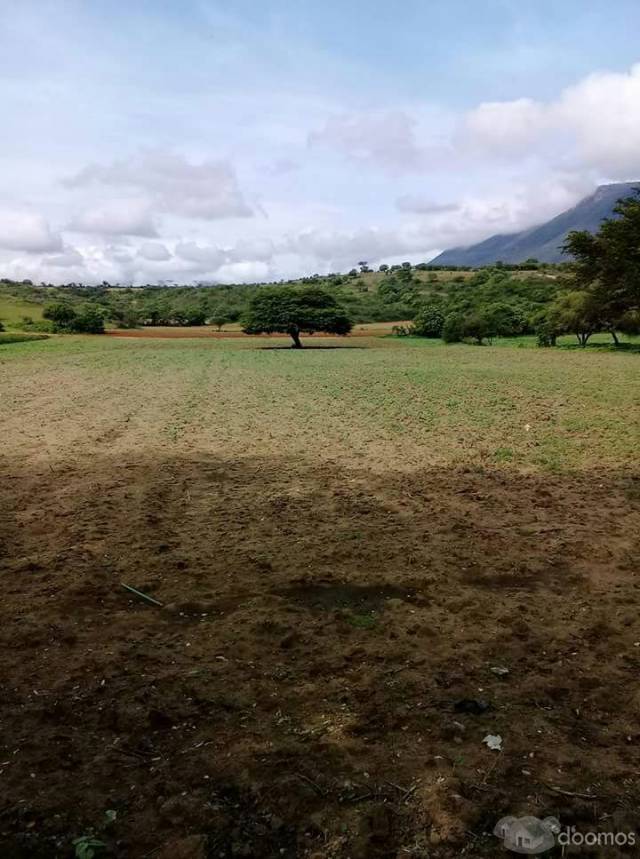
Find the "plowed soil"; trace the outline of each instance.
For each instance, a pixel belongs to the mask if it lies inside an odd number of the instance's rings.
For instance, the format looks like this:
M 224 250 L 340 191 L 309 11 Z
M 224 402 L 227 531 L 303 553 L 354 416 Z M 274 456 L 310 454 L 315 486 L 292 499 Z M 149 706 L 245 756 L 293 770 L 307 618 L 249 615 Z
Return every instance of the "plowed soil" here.
M 221 345 L 73 339 L 18 346 L 0 354 L 1 430 L 0 553 L 2 584 L 0 739 L 0 857 L 73 857 L 73 839 L 93 835 L 106 845 L 105 856 L 141 857 L 443 857 L 500 855 L 504 850 L 491 831 L 504 814 L 553 815 L 579 830 L 630 831 L 638 829 L 640 754 L 640 578 L 640 487 L 634 442 L 638 399 L 636 356 L 549 354 L 535 351 L 392 347 L 354 352 L 250 352 Z M 600 391 L 630 380 L 609 425 L 576 381 L 588 374 L 592 360 Z M 441 380 L 466 378 L 469 409 L 456 409 L 456 430 L 433 406 L 461 393 L 421 379 L 427 362 Z M 428 421 L 397 399 L 389 417 L 363 406 L 378 399 L 383 375 Z M 545 436 L 560 395 L 562 412 L 581 422 L 557 460 L 560 425 Z M 474 421 L 478 398 L 492 411 L 503 395 L 512 404 L 496 422 Z M 490 458 L 493 449 L 512 450 L 515 464 Z M 126 582 L 163 605 L 152 604 L 122 588 Z M 502 751 L 488 749 L 486 735 L 500 735 Z M 634 855 L 612 847 L 593 855 Z

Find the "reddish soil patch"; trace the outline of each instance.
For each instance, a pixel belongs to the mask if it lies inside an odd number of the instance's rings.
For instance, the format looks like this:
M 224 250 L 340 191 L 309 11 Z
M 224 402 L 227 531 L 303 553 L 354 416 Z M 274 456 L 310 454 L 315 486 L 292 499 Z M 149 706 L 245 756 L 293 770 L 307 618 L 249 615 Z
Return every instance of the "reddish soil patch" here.
M 637 685 L 640 668 L 637 559 L 640 518 L 637 487 L 625 474 L 586 475 L 565 479 L 449 469 L 385 475 L 284 458 L 227 460 L 210 455 L 171 457 L 96 456 L 64 466 L 2 464 L 0 539 L 3 591 L 0 769 L 0 857 L 72 856 L 71 839 L 95 831 L 115 857 L 312 857 L 496 856 L 502 849 L 490 830 L 503 814 L 557 815 L 564 825 L 613 831 L 637 829 L 640 734 Z M 122 589 L 121 581 L 136 586 L 165 604 L 151 607 Z M 487 733 L 503 736 L 501 754 L 482 744 Z M 488 703 L 484 713 L 466 712 L 463 698 Z
M 149 327 L 137 329 L 113 329 L 105 332 L 107 336 L 130 338 L 199 338 L 232 339 L 240 338 L 249 340 L 262 339 L 287 339 L 286 335 L 246 335 L 241 330 L 219 331 L 209 327 Z M 338 338 L 334 335 L 318 332 L 311 336 L 303 336 L 303 343 L 310 344 L 313 340 L 330 338 L 342 342 L 348 342 L 348 338 L 361 337 L 381 336 L 390 334 L 393 326 L 408 323 L 380 323 L 379 325 L 371 324 L 364 326 L 355 326 L 351 333 L 345 338 Z

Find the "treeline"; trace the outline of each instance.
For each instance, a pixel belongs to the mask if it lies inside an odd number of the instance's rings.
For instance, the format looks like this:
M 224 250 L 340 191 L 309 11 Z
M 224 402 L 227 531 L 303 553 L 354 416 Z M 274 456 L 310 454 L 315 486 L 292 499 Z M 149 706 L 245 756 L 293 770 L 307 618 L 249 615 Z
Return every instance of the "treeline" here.
M 562 274 L 542 274 L 532 270 L 518 274 L 499 266 L 476 271 L 443 269 L 429 271 L 407 264 L 387 268 L 373 276 L 367 270 L 345 275 L 313 276 L 267 288 L 278 289 L 317 287 L 331 294 L 354 324 L 403 320 L 413 320 L 412 326 L 405 324 L 398 332 L 425 336 L 445 336 L 450 339 L 471 337 L 510 336 L 533 332 L 537 313 L 556 297 L 562 281 Z M 267 285 L 248 285 L 181 287 L 153 286 L 116 288 L 106 285 L 91 287 L 75 284 L 58 287 L 44 287 L 5 281 L 0 284 L 0 293 L 32 302 L 44 308 L 43 320 L 25 316 L 19 328 L 33 331 L 98 333 L 106 326 L 126 329 L 150 326 L 213 326 L 218 329 L 244 320 L 251 302 Z
M 256 298 L 267 290 L 272 304 L 280 294 L 283 300 L 307 289 L 324 292 L 350 323 L 405 320 L 395 328 L 396 334 L 440 338 L 447 342 L 468 341 L 480 344 L 493 338 L 536 334 L 540 346 L 554 346 L 561 335 L 574 334 L 583 347 L 594 333 L 608 332 L 617 344 L 619 333 L 640 334 L 640 192 L 619 202 L 614 210 L 615 217 L 604 221 L 598 233 L 570 232 L 564 248 L 576 261 L 558 265 L 544 264 L 532 259 L 516 266 L 501 263 L 473 270 L 408 263 L 379 266 L 375 273 L 364 260 L 346 274 L 314 275 L 286 283 L 215 286 L 173 286 L 115 287 L 105 283 L 94 288 L 75 283 L 59 287 L 0 281 L 0 292 L 45 305 L 44 320 L 23 319 L 22 327 L 35 330 L 98 333 L 108 324 L 119 327 L 223 325 L 246 321 Z
M 556 299 L 564 287 L 564 281 L 557 275 L 553 279 L 536 277 L 516 280 L 505 268 L 497 268 L 481 270 L 462 282 L 453 281 L 444 289 L 434 293 L 431 298 L 418 306 L 412 323 L 397 328 L 396 333 L 403 335 L 412 335 L 443 339 L 447 342 L 455 342 L 469 339 L 479 343 L 498 337 L 514 337 L 535 332 L 546 310 Z
M 43 321 L 25 316 L 20 327 L 32 330 L 57 331 L 86 330 L 85 317 L 94 328 L 97 313 L 101 316 L 104 324 L 111 327 L 132 328 L 147 326 L 190 326 L 211 325 L 219 328 L 242 321 L 253 297 L 266 287 L 300 288 L 311 285 L 325 289 L 339 302 L 354 323 L 412 320 L 424 303 L 444 292 L 453 291 L 469 282 L 470 270 L 406 263 L 390 266 L 382 265 L 373 273 L 366 262 L 361 262 L 347 274 L 316 275 L 274 284 L 118 287 L 105 283 L 94 287 L 74 283 L 58 286 L 0 280 L 0 297 L 4 294 L 48 308 Z M 536 276 L 534 260 L 517 268 Z M 494 269 L 478 271 L 472 279 L 486 280 Z M 496 266 L 504 274 L 516 267 Z M 67 311 L 58 305 L 73 309 L 73 314 Z M 75 314 L 76 320 L 66 319 Z

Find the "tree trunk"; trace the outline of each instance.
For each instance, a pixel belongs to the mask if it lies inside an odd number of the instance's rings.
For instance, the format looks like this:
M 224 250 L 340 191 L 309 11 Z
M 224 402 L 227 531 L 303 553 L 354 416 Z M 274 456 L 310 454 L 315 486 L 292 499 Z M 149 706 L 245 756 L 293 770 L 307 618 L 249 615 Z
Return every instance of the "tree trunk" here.
M 610 332 L 612 336 L 614 343 L 616 346 L 620 345 L 619 340 L 619 339 L 615 330 L 611 329 Z
M 293 340 L 293 344 L 292 348 L 299 348 L 297 349 L 303 348 L 302 342 L 301 342 L 299 334 L 299 330 L 298 327 L 290 329 L 289 333 Z

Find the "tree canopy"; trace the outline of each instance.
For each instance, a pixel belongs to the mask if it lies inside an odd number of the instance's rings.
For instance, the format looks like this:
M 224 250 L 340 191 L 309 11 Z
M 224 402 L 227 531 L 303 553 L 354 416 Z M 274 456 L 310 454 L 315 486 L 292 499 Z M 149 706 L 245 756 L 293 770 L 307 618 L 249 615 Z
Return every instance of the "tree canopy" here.
M 627 330 L 634 327 L 634 319 L 640 310 L 640 188 L 635 188 L 633 196 L 619 200 L 614 208 L 615 217 L 605 219 L 597 233 L 593 234 L 586 231 L 573 231 L 568 235 L 563 250 L 574 257 L 575 286 L 584 293 L 582 300 L 573 299 L 573 309 L 580 308 L 581 333 L 576 332 L 583 346 L 593 330 L 608 330 L 616 339 L 615 330 Z
M 260 290 L 251 300 L 244 320 L 243 331 L 249 334 L 274 333 L 283 333 L 292 336 L 294 348 L 302 348 L 300 333 L 324 332 L 340 335 L 347 335 L 353 326 L 349 317 L 333 295 L 317 287 L 300 289 L 284 287 L 268 287 Z

